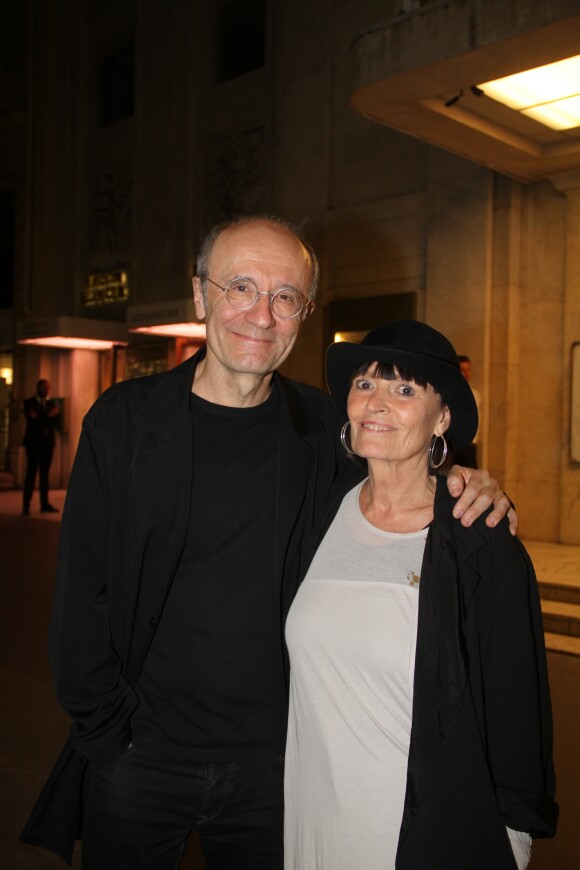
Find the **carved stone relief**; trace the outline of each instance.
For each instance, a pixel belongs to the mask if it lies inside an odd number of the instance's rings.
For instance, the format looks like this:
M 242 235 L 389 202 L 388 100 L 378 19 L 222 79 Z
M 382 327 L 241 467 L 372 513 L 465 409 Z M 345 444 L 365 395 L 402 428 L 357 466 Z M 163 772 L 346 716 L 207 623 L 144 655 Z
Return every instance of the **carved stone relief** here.
M 91 183 L 87 271 L 92 272 L 101 272 L 124 266 L 128 266 L 130 262 L 132 241 L 132 174 L 129 168 L 111 170 L 94 175 Z
M 220 136 L 208 141 L 206 147 L 204 189 L 204 212 L 206 225 L 211 226 L 234 215 L 267 211 L 266 156 L 266 127 L 260 126 L 244 131 Z

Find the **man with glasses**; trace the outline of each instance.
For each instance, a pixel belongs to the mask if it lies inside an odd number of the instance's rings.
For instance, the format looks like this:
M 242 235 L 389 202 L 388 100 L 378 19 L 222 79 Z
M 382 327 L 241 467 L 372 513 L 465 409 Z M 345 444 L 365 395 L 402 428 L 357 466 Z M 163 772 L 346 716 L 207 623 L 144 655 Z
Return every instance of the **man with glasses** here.
M 330 485 L 345 462 L 338 443 L 340 422 L 326 393 L 277 375 L 314 305 L 319 266 L 311 248 L 284 223 L 273 218 L 246 218 L 215 228 L 202 244 L 193 289 L 197 314 L 207 322 L 207 345 L 193 358 L 170 372 L 116 385 L 98 400 L 86 417 L 69 488 L 63 524 L 55 608 L 51 626 L 50 649 L 59 697 L 73 720 L 72 736 L 36 814 L 52 824 L 49 840 L 31 824 L 23 839 L 43 843 L 68 858 L 71 838 L 82 827 L 84 868 L 177 870 L 190 831 L 198 830 L 208 870 L 276 870 L 282 868 L 283 762 L 286 729 L 288 664 L 283 639 L 284 617 L 313 554 Z M 484 472 L 466 488 L 463 509 L 476 500 L 463 519 L 467 523 L 495 500 L 494 522 L 506 513 L 508 501 Z M 65 816 L 66 795 L 82 788 L 87 798 L 82 819 Z M 69 819 L 68 840 L 57 839 L 65 819 Z M 456 493 L 464 487 L 462 479 L 452 477 Z M 49 808 L 60 807 L 56 821 Z

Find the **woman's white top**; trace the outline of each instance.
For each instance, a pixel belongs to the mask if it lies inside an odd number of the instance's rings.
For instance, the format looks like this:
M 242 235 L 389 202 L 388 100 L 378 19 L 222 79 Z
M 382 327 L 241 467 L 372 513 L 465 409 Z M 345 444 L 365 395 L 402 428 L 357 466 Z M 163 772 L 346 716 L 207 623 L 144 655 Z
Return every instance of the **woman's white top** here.
M 359 486 L 347 494 L 304 579 L 287 618 L 286 635 L 291 664 L 290 710 L 285 773 L 285 866 L 291 870 L 384 870 L 394 865 L 405 792 L 411 722 L 418 602 L 418 584 L 427 530 L 405 535 L 381 531 L 370 524 L 359 509 Z
M 406 534 L 381 531 L 368 522 L 359 508 L 360 484 L 347 494 L 317 553 L 290 609 L 286 625 L 286 638 L 291 661 L 290 705 L 285 774 L 285 870 L 386 870 L 394 867 L 405 794 L 412 711 L 419 580 L 427 530 Z

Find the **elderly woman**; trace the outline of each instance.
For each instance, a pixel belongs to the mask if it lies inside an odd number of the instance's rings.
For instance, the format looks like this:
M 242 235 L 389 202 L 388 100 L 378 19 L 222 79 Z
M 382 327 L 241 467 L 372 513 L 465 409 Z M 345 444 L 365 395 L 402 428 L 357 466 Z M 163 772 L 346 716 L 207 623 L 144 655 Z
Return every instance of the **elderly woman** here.
M 444 336 L 419 321 L 400 321 L 377 327 L 360 344 L 336 343 L 327 352 L 327 378 L 334 400 L 349 415 L 341 436 L 348 452 L 367 461 L 368 477 L 355 486 L 343 480 L 331 498 L 327 530 L 290 611 L 285 628 L 291 663 L 290 717 L 286 761 L 286 867 L 290 870 L 498 870 L 528 866 L 531 838 L 553 836 L 556 824 L 550 699 L 537 583 L 529 557 L 504 520 L 494 532 L 480 519 L 467 529 L 452 517 L 453 500 L 436 469 L 443 469 L 449 449 L 469 445 L 478 428 L 477 409 L 470 387 L 461 374 L 454 348 Z

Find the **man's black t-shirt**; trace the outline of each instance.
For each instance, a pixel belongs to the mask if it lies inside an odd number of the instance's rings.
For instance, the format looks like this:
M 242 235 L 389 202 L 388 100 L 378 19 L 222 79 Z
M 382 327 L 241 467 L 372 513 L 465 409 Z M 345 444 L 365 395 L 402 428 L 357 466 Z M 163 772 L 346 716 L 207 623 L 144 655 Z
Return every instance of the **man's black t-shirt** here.
M 147 740 L 182 749 L 186 757 L 204 759 L 235 759 L 283 752 L 286 732 L 287 702 L 283 667 L 280 598 L 280 578 L 274 575 L 279 439 L 278 393 L 275 389 L 265 403 L 251 408 L 229 408 L 210 403 L 192 394 L 193 458 L 192 506 L 185 548 L 155 636 L 136 687 L 141 701 L 132 721 L 133 741 Z

